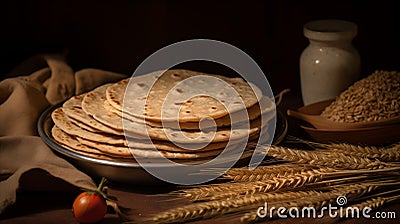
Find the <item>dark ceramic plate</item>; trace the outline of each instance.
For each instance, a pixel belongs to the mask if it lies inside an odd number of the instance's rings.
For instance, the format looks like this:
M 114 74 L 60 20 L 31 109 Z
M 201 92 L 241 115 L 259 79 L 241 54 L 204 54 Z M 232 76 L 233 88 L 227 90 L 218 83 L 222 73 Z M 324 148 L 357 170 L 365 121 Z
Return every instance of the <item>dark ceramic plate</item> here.
M 63 104 L 59 104 L 48 108 L 40 117 L 38 123 L 38 130 L 39 134 L 46 144 L 60 156 L 67 160 L 77 167 L 77 168 L 90 175 L 98 177 L 106 177 L 116 181 L 128 183 L 152 184 L 163 183 L 154 177 L 145 170 L 135 161 L 130 161 L 106 160 L 83 155 L 73 152 L 58 144 L 51 134 L 51 130 L 54 124 L 51 118 L 51 112 Z M 273 143 L 276 144 L 280 143 L 285 138 L 287 131 L 287 124 L 286 117 L 279 110 L 278 112 L 275 134 Z M 152 166 L 162 169 L 168 169 L 172 165 L 163 163 L 151 163 Z

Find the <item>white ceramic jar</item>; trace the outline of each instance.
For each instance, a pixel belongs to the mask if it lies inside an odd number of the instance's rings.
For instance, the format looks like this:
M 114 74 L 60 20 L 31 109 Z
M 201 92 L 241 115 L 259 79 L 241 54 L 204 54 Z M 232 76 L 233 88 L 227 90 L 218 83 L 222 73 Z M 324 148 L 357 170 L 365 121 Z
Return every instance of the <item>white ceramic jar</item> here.
M 303 101 L 305 105 L 325 100 L 334 98 L 359 78 L 360 72 L 360 57 L 358 52 L 353 46 L 351 41 L 357 35 L 357 25 L 348 21 L 338 20 L 317 20 L 304 24 L 304 36 L 309 39 L 309 46 L 305 48 L 300 57 L 300 74 L 302 95 Z

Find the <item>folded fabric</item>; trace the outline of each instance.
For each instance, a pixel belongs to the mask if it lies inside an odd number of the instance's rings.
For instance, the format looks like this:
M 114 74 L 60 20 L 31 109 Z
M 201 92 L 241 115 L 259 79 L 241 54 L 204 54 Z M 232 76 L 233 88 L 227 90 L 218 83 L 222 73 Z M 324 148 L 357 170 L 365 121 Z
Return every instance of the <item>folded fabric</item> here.
M 95 188 L 95 185 L 90 177 L 78 170 L 65 160 L 55 155 L 37 135 L 36 126 L 37 119 L 46 108 L 62 101 L 75 94 L 79 94 L 90 90 L 104 83 L 117 81 L 125 77 L 121 74 L 95 69 L 85 69 L 74 73 L 71 67 L 66 64 L 63 57 L 58 55 L 43 55 L 42 58 L 47 62 L 47 66 L 36 71 L 27 76 L 21 76 L 0 81 L 0 174 L 2 178 L 0 184 L 0 213 L 16 201 L 16 192 L 22 188 L 21 183 L 24 183 L 23 189 L 36 190 L 45 186 L 45 190 L 64 191 L 66 189 L 57 189 L 58 185 L 54 185 L 54 189 L 51 183 L 38 182 L 38 175 L 40 180 L 49 181 L 60 179 L 73 186 L 81 188 Z M 36 178 L 28 178 L 34 170 Z M 53 178 L 46 178 L 50 174 Z M 36 66 L 23 66 L 27 68 Z

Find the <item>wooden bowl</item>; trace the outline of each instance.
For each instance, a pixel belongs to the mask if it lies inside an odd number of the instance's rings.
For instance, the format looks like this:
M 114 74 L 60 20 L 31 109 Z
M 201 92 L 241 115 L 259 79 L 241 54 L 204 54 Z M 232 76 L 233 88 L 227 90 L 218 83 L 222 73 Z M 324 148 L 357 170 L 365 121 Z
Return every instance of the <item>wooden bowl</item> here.
M 379 123 L 375 125 L 369 125 L 368 127 L 354 128 L 351 127 L 341 128 L 336 127 L 332 128 L 316 128 L 309 124 L 304 122 L 300 122 L 299 125 L 312 139 L 318 142 L 327 143 L 336 143 L 341 142 L 353 144 L 381 145 L 385 145 L 394 143 L 400 141 L 400 122 L 393 122 L 385 124 Z M 311 115 L 319 115 L 333 100 L 328 100 L 326 101 L 319 102 L 302 107 L 298 109 L 298 112 Z
M 299 120 L 306 122 L 310 124 L 317 129 L 336 129 L 340 130 L 345 129 L 373 128 L 373 127 L 390 125 L 400 123 L 400 116 L 393 117 L 388 119 L 384 119 L 376 121 L 347 123 L 345 122 L 336 122 L 328 119 L 321 116 L 320 115 L 325 108 L 330 105 L 333 100 L 328 100 L 316 103 L 300 108 L 296 111 L 288 109 L 287 113 L 288 115 Z
M 399 132 L 400 128 L 400 124 L 393 124 L 395 125 L 390 125 L 374 127 L 370 128 L 348 129 L 341 130 L 337 129 L 336 130 L 324 129 L 317 129 L 301 125 L 299 126 L 315 141 L 325 143 L 345 143 L 367 145 L 375 145 L 373 146 L 387 145 L 398 142 L 400 141 L 400 136 Z

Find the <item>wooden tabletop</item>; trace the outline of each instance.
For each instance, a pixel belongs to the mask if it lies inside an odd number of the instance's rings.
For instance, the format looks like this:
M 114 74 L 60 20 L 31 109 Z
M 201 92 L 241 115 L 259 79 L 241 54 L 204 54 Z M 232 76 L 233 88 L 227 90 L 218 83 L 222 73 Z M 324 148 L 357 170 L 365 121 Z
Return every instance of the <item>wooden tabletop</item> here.
M 50 223 L 68 224 L 76 222 L 73 217 L 71 209 L 72 203 L 78 192 L 74 193 L 51 193 L 45 192 L 41 193 L 35 192 L 26 192 L 22 193 L 18 193 L 18 203 L 0 221 L 0 223 L 24 224 L 31 223 L 29 224 L 39 223 L 43 224 Z M 128 209 L 129 218 L 136 223 L 140 223 L 141 218 L 159 213 L 171 208 L 189 204 L 191 203 L 187 200 L 167 195 L 167 193 L 177 189 L 176 187 L 164 185 L 154 186 L 132 186 L 124 184 L 114 183 L 109 186 L 109 194 L 117 197 L 119 201 L 119 205 Z M 358 219 L 354 218 L 345 220 L 333 219 L 328 216 L 318 219 L 310 219 L 306 218 L 298 219 L 282 219 L 270 220 L 267 222 L 278 223 L 338 223 L 399 223 L 400 207 L 400 203 L 395 204 L 389 204 L 371 212 L 371 216 L 374 216 L 375 212 L 395 212 L 398 219 L 368 219 L 362 218 Z M 197 221 L 193 222 L 198 224 L 219 223 L 238 223 L 240 219 L 233 217 L 226 217 L 222 216 L 214 219 Z M 105 218 L 101 223 L 104 224 L 109 224 L 122 223 L 115 214 L 107 214 Z

